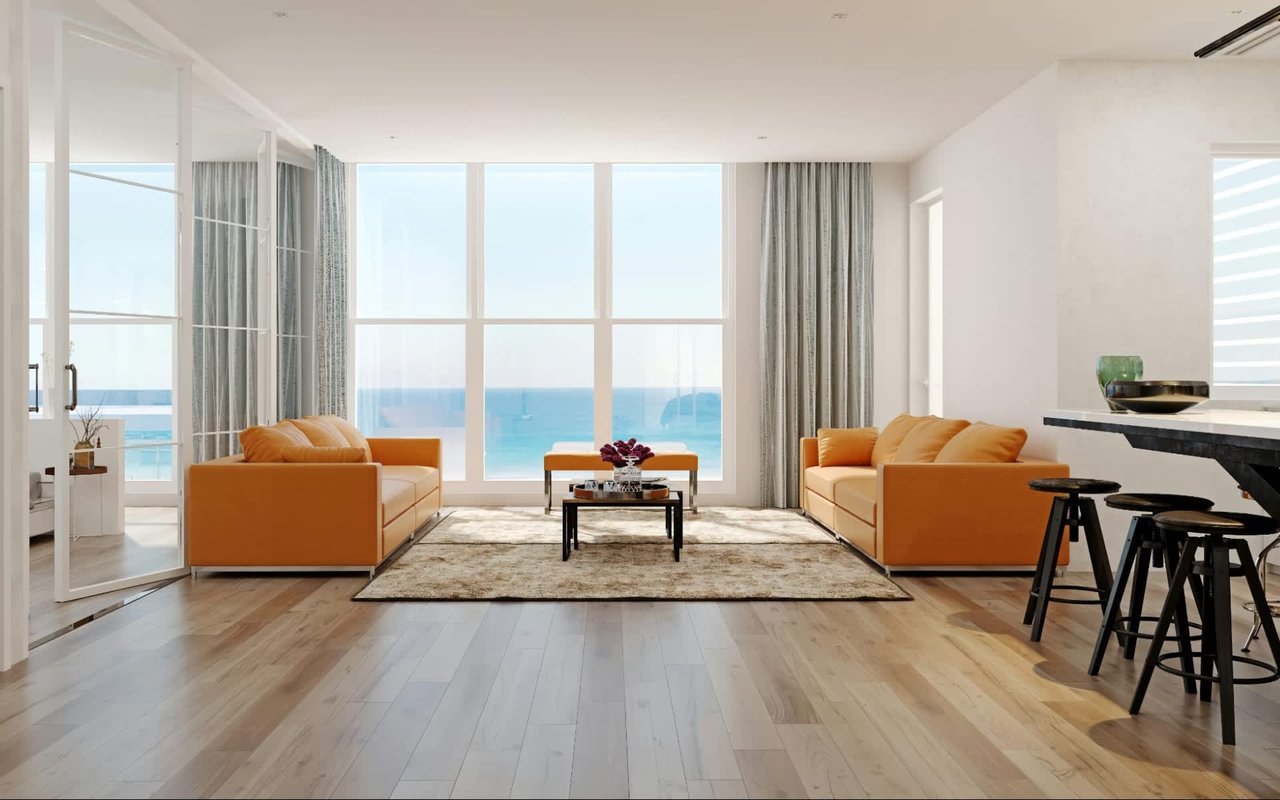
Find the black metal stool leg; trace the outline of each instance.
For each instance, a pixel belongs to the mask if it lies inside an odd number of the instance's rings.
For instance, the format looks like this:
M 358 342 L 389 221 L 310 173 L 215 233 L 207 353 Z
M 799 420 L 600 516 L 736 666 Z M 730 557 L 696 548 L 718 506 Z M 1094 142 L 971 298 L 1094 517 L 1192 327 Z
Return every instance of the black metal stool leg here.
M 1190 542 L 1183 550 L 1173 577 L 1166 600 L 1152 638 L 1150 647 L 1131 701 L 1130 713 L 1135 715 L 1139 713 L 1162 649 L 1176 604 L 1176 599 L 1181 593 L 1194 564 L 1195 542 Z
M 1236 744 L 1234 705 L 1234 648 L 1232 642 L 1230 587 L 1230 546 L 1220 538 L 1215 538 L 1212 544 L 1213 605 L 1216 659 L 1219 678 L 1219 699 L 1223 744 L 1232 745 Z
M 1128 629 L 1131 634 L 1135 634 L 1139 631 L 1147 583 L 1147 577 L 1151 566 L 1152 550 L 1143 543 L 1137 557 L 1137 570 L 1133 579 L 1130 606 L 1128 612 Z M 1138 637 L 1131 635 L 1125 638 L 1123 645 L 1123 657 L 1127 660 L 1133 660 L 1135 655 Z
M 1190 676 L 1195 673 L 1195 662 L 1192 652 L 1190 626 L 1185 594 L 1180 592 L 1176 598 L 1175 617 L 1175 628 L 1179 646 L 1181 669 L 1187 674 L 1183 676 L 1184 688 L 1187 694 L 1197 694 L 1196 679 Z M 1160 531 L 1163 555 L 1161 559 L 1166 573 L 1167 586 L 1172 587 L 1177 563 L 1181 552 L 1181 547 L 1174 533 Z
M 1113 578 L 1104 538 L 1098 518 L 1095 504 L 1092 498 L 1083 498 L 1078 501 L 1081 521 L 1090 555 L 1091 565 L 1100 599 L 1107 597 L 1112 585 Z
M 1139 516 L 1133 516 L 1120 558 L 1119 571 L 1108 597 L 1089 667 L 1088 674 L 1094 676 L 1098 675 L 1105 653 L 1106 648 L 1118 618 L 1125 588 L 1130 576 L 1140 543 Z
M 1063 537 L 1065 512 L 1068 506 L 1068 501 L 1061 498 L 1055 498 L 1054 509 L 1051 519 L 1051 529 L 1047 537 L 1045 550 L 1039 583 L 1036 588 L 1035 606 L 1030 641 L 1035 642 L 1040 641 L 1051 595 L 1054 578 Z
M 1244 570 L 1245 577 L 1253 600 L 1258 609 L 1266 609 L 1266 597 L 1265 588 L 1262 584 L 1261 577 L 1252 558 L 1248 544 L 1245 540 L 1236 540 L 1233 544 L 1239 554 Z M 1259 614 L 1259 622 L 1270 649 L 1273 661 L 1280 665 L 1280 635 L 1278 635 L 1272 614 Z
M 1059 499 L 1055 497 L 1052 502 L 1050 512 L 1042 542 L 1041 550 L 1028 594 L 1028 598 L 1024 615 L 1023 624 L 1026 625 L 1032 622 L 1036 607 L 1037 591 L 1042 579 L 1042 573 L 1050 561 L 1045 557 L 1048 550 L 1050 537 L 1054 529 L 1055 521 L 1058 517 Z M 1057 527 L 1061 529 L 1061 522 Z
M 1200 701 L 1208 703 L 1212 700 L 1216 661 L 1217 635 L 1216 631 L 1218 619 L 1216 612 L 1217 593 L 1213 573 L 1213 561 L 1214 557 L 1213 546 L 1205 541 L 1205 576 L 1202 586 L 1201 616 L 1202 626 L 1201 669 Z

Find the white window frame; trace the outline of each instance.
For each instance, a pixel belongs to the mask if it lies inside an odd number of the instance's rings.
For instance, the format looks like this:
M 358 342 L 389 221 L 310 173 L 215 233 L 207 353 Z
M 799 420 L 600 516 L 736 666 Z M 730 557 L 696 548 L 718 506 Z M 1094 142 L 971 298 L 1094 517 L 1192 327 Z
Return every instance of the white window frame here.
M 736 317 L 734 263 L 736 224 L 736 164 L 721 162 L 721 317 L 658 318 L 614 318 L 612 306 L 612 162 L 594 162 L 594 316 L 571 318 L 484 318 L 483 314 L 484 270 L 484 163 L 466 162 L 467 288 L 466 317 L 450 318 L 359 317 L 355 277 L 359 268 L 357 238 L 358 163 L 349 169 L 348 249 L 352 267 L 348 279 L 349 319 L 348 409 L 356 409 L 356 330 L 363 325 L 464 325 L 466 347 L 464 437 L 467 456 L 464 480 L 442 481 L 451 503 L 515 501 L 544 496 L 541 472 L 526 479 L 484 479 L 484 330 L 490 325 L 579 325 L 594 338 L 594 435 L 596 443 L 612 439 L 613 333 L 615 325 L 720 326 L 722 347 L 721 445 L 722 473 L 718 480 L 699 479 L 700 494 L 732 495 L 736 488 Z M 660 162 L 616 162 L 628 165 Z
M 1213 319 L 1214 283 L 1216 272 L 1213 263 L 1213 244 L 1214 226 L 1212 221 L 1213 161 L 1220 158 L 1241 158 L 1280 159 L 1280 143 L 1244 143 L 1240 144 L 1219 144 L 1212 147 L 1208 163 L 1210 204 L 1208 289 L 1209 315 L 1208 329 L 1209 353 L 1206 369 L 1211 385 L 1211 397 L 1215 400 L 1259 402 L 1280 400 L 1280 385 L 1220 384 L 1216 382 L 1214 364 L 1217 338 Z

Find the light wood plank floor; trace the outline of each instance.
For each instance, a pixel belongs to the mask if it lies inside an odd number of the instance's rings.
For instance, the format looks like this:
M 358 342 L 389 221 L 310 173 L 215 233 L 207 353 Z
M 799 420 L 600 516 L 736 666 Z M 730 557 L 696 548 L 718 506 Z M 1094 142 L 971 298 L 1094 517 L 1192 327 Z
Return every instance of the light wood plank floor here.
M 754 602 L 357 603 L 348 600 L 363 581 L 345 577 L 214 577 L 176 583 L 36 650 L 28 663 L 0 676 L 0 793 L 19 797 L 268 796 L 401 797 L 531 796 L 812 797 L 918 796 L 999 797 L 1276 796 L 1280 791 L 1280 686 L 1238 687 L 1240 746 L 1223 748 L 1217 741 L 1217 707 L 1184 696 L 1178 679 L 1158 673 L 1143 715 L 1132 719 L 1125 710 L 1137 667 L 1112 653 L 1097 680 L 1084 674 L 1097 612 L 1091 607 L 1056 606 L 1042 645 L 1029 645 L 1020 622 L 1026 579 L 975 577 L 901 580 L 917 600 L 891 603 Z
M 79 537 L 71 542 L 70 577 L 72 587 L 80 587 L 183 565 L 179 542 L 177 507 L 130 507 L 125 509 L 126 533 L 119 535 Z M 29 638 L 33 643 L 76 622 L 156 585 L 120 590 L 77 600 L 59 603 L 54 600 L 54 549 L 52 533 L 33 538 L 30 542 L 30 587 Z

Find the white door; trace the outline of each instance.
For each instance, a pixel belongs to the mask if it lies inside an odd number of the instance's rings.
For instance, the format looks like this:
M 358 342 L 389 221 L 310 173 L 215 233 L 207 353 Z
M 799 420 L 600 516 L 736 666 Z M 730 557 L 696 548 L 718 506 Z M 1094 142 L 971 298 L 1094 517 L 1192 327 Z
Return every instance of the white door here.
M 66 23 L 59 38 L 56 80 L 56 154 L 53 174 L 54 224 L 53 337 L 56 369 L 50 398 L 67 456 L 55 461 L 55 600 L 64 601 L 155 582 L 187 571 L 181 512 L 184 468 L 189 458 L 190 403 L 189 246 L 189 70 L 166 56 Z

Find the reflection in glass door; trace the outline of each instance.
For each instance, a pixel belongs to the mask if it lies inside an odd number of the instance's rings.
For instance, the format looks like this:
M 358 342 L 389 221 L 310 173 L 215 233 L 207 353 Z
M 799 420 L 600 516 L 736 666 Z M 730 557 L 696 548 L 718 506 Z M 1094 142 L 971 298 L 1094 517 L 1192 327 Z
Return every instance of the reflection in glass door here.
M 185 322 L 181 224 L 189 159 L 187 147 L 189 74 L 165 57 L 69 24 L 62 29 L 58 69 L 55 183 L 54 337 L 57 369 L 51 402 L 67 453 L 55 463 L 55 599 L 65 601 L 151 583 L 184 573 L 186 567 L 180 508 L 189 418 L 182 366 L 190 331 Z

